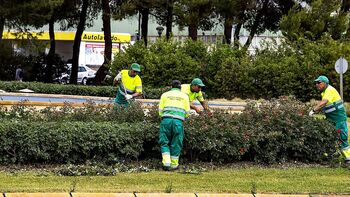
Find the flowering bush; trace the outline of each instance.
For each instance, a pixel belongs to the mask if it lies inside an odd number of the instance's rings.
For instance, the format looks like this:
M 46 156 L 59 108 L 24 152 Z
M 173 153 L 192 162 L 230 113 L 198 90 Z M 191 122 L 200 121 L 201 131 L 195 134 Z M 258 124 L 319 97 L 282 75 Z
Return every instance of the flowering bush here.
M 160 119 L 155 105 L 146 116 L 139 105 L 135 104 L 128 108 L 115 111 L 111 109 L 101 109 L 88 106 L 84 108 L 76 109 L 67 106 L 57 111 L 49 109 L 39 112 L 32 109 L 27 111 L 23 106 L 14 107 L 11 111 L 1 112 L 0 139 L 0 163 L 84 163 L 91 160 L 106 162 L 135 159 L 160 158 L 158 139 Z M 306 114 L 310 107 L 294 99 L 286 97 L 269 101 L 259 101 L 249 102 L 242 114 L 233 114 L 223 111 L 217 111 L 211 116 L 205 115 L 191 116 L 185 123 L 185 135 L 181 161 L 214 161 L 224 163 L 239 161 L 252 161 L 263 163 L 290 162 L 290 161 L 315 162 L 331 161 L 336 156 L 337 140 L 337 134 L 333 125 L 322 119 L 316 119 Z

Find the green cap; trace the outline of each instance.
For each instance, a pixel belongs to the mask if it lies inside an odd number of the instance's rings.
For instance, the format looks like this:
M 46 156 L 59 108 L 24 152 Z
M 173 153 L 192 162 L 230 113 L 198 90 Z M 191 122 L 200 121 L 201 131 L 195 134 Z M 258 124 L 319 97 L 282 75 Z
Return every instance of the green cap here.
M 321 81 L 327 83 L 325 84 L 329 84 L 329 79 L 325 76 L 322 75 L 320 76 L 316 79 L 313 81 L 317 82 Z
M 203 87 L 205 86 L 201 79 L 197 78 L 196 78 L 192 80 L 191 85 L 197 85 Z
M 138 71 L 136 72 L 141 72 L 140 65 L 136 63 L 133 63 L 131 66 L 131 70 Z

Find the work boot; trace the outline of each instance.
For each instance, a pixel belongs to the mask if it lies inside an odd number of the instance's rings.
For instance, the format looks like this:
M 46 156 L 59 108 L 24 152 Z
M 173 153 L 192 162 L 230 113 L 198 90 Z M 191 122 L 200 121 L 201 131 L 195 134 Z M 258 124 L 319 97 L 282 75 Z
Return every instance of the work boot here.
M 341 163 L 341 167 L 346 168 L 350 168 L 350 160 L 343 160 L 345 161 Z
M 179 166 L 175 166 L 177 167 L 171 167 L 171 171 L 177 171 L 175 172 L 179 171 Z
M 171 170 L 170 166 L 164 166 L 161 168 L 165 171 L 170 171 Z

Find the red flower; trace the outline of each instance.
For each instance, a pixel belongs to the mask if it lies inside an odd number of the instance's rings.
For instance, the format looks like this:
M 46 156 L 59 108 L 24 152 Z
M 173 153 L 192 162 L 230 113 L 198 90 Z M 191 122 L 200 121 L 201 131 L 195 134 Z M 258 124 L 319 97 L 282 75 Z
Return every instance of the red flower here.
M 242 147 L 241 147 L 239 151 L 242 156 L 246 151 L 246 149 Z

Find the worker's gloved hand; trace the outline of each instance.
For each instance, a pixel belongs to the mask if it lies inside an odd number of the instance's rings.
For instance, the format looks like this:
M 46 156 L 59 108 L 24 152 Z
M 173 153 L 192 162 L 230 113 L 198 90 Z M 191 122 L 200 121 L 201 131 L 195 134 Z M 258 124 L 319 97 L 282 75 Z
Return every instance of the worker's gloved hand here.
M 309 116 L 313 116 L 315 113 L 314 109 L 313 111 L 312 109 L 309 113 Z
M 122 78 L 121 73 L 118 73 L 116 77 L 115 78 L 116 81 L 121 81 Z
M 129 94 L 126 94 L 125 96 L 126 100 L 129 100 L 133 98 L 133 96 Z
M 194 110 L 195 110 L 197 114 L 201 114 L 202 112 L 200 108 L 199 107 L 195 107 Z

